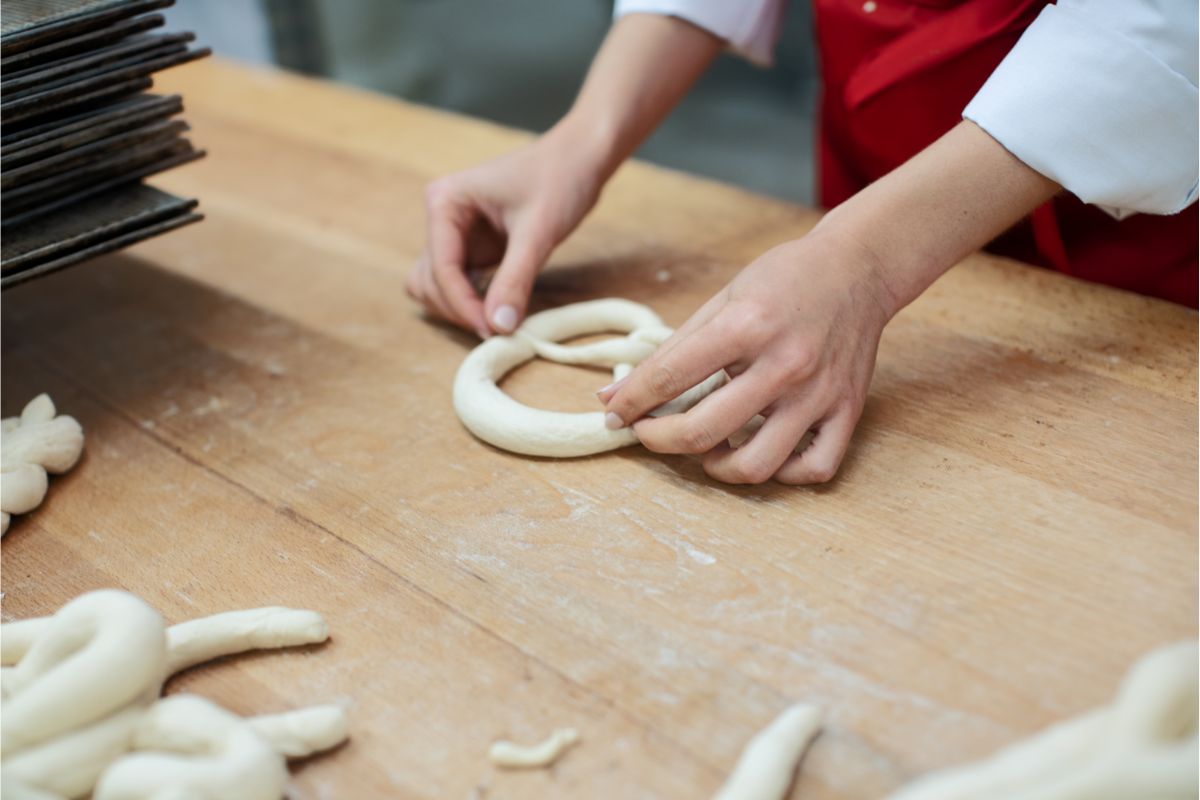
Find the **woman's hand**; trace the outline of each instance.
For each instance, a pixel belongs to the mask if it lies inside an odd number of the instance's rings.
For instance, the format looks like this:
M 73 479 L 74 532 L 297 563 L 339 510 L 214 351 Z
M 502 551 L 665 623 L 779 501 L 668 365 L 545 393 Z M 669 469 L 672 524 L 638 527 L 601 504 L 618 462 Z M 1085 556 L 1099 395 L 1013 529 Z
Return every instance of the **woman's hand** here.
M 641 443 L 654 452 L 702 454 L 703 469 L 714 479 L 730 483 L 762 483 L 772 478 L 791 485 L 830 481 L 839 467 L 864 404 L 882 330 L 892 314 L 894 302 L 884 282 L 875 256 L 851 238 L 817 230 L 804 238 L 778 246 L 754 261 L 703 307 L 626 380 L 603 391 L 610 428 L 632 423 Z M 724 367 L 733 379 L 686 413 L 656 418 L 643 415 Z M 766 421 L 743 446 L 733 450 L 726 441 L 759 413 Z M 815 436 L 800 453 L 795 448 L 810 430 Z
M 430 314 L 469 329 L 485 338 L 493 332 L 509 333 L 521 322 L 536 275 L 553 249 L 577 226 L 596 202 L 603 177 L 585 156 L 587 149 L 567 126 L 559 126 L 524 148 L 468 170 L 439 179 L 427 186 L 427 244 L 410 274 L 405 289 Z M 499 265 L 484 299 L 476 292 L 471 272 Z
M 509 333 L 521 323 L 536 274 L 551 252 L 579 223 L 595 203 L 605 182 L 673 107 L 724 45 L 718 38 L 684 20 L 652 14 L 628 14 L 615 23 L 594 62 L 574 106 L 554 128 L 527 147 L 483 165 L 433 182 L 427 189 L 428 243 L 409 277 L 406 291 L 432 314 L 488 337 L 492 332 Z M 470 272 L 500 264 L 484 300 L 475 292 Z
M 1052 180 L 1029 168 L 973 123 L 965 121 L 909 161 L 828 213 L 809 236 L 774 248 L 747 267 L 626 379 L 600 392 L 611 428 L 630 424 L 651 451 L 703 454 L 703 467 L 711 477 L 730 483 L 758 483 L 771 479 L 798 484 L 827 482 L 837 471 L 863 407 L 881 333 L 885 323 L 950 267 L 1061 190 Z M 723 367 L 734 379 L 685 414 L 653 419 L 643 415 Z M 735 451 L 725 441 L 759 412 L 767 420 L 748 442 Z M 815 438 L 800 454 L 793 450 L 809 430 Z

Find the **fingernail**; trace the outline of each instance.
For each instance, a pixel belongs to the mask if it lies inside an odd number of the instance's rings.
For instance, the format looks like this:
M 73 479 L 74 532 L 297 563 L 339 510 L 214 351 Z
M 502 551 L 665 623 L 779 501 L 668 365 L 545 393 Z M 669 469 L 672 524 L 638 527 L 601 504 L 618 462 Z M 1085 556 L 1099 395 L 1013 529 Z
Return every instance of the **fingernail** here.
M 517 324 L 517 312 L 515 308 L 509 305 L 503 305 L 494 312 L 492 319 L 494 326 L 499 330 L 505 333 L 511 333 L 515 328 Z
M 608 412 L 605 416 L 605 427 L 610 430 L 618 430 L 624 427 L 624 423 L 620 416 L 612 412 Z
M 597 390 L 596 394 L 599 395 L 609 392 L 617 388 L 626 382 L 627 377 L 615 381 Z

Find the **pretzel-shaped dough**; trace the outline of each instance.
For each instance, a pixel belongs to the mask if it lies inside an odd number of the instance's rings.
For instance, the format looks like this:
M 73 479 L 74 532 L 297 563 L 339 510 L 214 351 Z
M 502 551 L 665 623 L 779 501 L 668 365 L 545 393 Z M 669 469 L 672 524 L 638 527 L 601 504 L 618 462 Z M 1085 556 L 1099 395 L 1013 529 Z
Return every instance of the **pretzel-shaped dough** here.
M 83 445 L 82 429 L 77 421 L 69 416 L 56 416 L 56 409 L 47 394 L 41 394 L 27 404 L 19 417 L 8 418 L 0 422 L 0 536 L 7 531 L 12 514 L 28 513 L 42 503 L 47 490 L 49 473 L 59 474 L 68 470 L 78 461 Z
M 496 382 L 511 370 L 537 356 L 560 363 L 613 368 L 615 380 L 623 378 L 673 333 L 648 306 L 622 299 L 604 299 L 573 304 L 531 315 L 511 336 L 493 336 L 470 352 L 456 374 L 453 393 L 455 410 L 466 427 L 478 438 L 505 450 L 533 456 L 574 457 L 608 451 L 638 442 L 632 428 L 606 429 L 603 412 L 568 413 L 529 408 L 499 390 Z M 721 386 L 727 378 L 723 370 L 650 413 L 657 416 L 685 411 Z M 584 335 L 614 331 L 626 334 L 624 338 L 573 346 L 559 344 L 564 340 Z
M 220 782 L 236 772 L 238 785 L 261 793 L 235 796 L 279 798 L 281 792 L 262 794 L 262 788 L 275 786 L 261 776 L 274 774 L 285 757 L 302 757 L 336 745 L 346 738 L 345 715 L 339 707 L 322 706 L 244 720 L 198 698 L 186 705 L 154 703 L 167 676 L 207 660 L 252 649 L 291 646 L 325 641 L 329 627 L 315 612 L 274 607 L 217 614 L 166 628 L 159 614 L 133 595 L 113 589 L 81 595 L 51 616 L 0 625 L 0 663 L 4 663 L 3 682 L 2 777 L 4 788 L 21 797 L 80 797 L 88 794 L 113 763 L 132 748 L 164 742 L 193 761 L 141 758 L 131 763 L 155 765 L 149 774 L 166 781 L 163 764 L 178 764 L 179 783 L 158 786 L 190 796 L 231 797 Z M 211 772 L 212 786 L 202 782 L 209 769 L 182 768 L 202 757 L 226 765 Z M 111 797 L 123 797 L 128 784 L 114 779 Z M 220 730 L 236 747 L 230 751 L 216 738 Z M 256 754 L 248 761 L 237 760 L 246 753 Z M 170 717 L 177 712 L 183 718 L 176 724 Z

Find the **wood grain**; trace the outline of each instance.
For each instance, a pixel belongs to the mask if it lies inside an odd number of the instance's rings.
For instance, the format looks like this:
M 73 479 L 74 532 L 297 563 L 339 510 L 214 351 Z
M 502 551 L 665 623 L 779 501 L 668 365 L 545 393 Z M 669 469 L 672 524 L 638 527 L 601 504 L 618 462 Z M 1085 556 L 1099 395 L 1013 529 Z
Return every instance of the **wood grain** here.
M 278 603 L 318 609 L 331 621 L 333 641 L 317 648 L 236 658 L 185 673 L 168 688 L 199 691 L 243 713 L 337 700 L 350 704 L 352 742 L 297 769 L 293 797 L 698 797 L 715 790 L 748 737 L 793 700 L 812 700 L 827 709 L 827 726 L 804 764 L 795 798 L 872 798 L 927 769 L 980 756 L 1051 721 L 1107 700 L 1128 665 L 1152 646 L 1197 634 L 1197 316 L 1191 311 L 986 256 L 968 258 L 887 329 L 866 414 L 839 480 L 821 489 L 719 487 L 688 460 L 635 450 L 565 462 L 515 457 L 472 440 L 450 408 L 451 379 L 472 339 L 423 320 L 403 295 L 403 278 L 424 241 L 421 186 L 431 178 L 520 144 L 524 134 L 319 82 L 213 62 L 173 72 L 162 88 L 184 93 L 188 118 L 211 157 L 160 179 L 164 189 L 201 197 L 205 223 L 3 295 L 4 413 L 45 390 L 87 430 L 85 460 L 52 484 L 46 506 L 16 521 L 3 543 L 5 620 L 48 612 L 84 589 L 118 585 L 144 596 L 173 621 L 238 607 Z M 535 294 L 538 307 L 615 294 L 648 303 L 675 325 L 764 248 L 808 231 L 819 213 L 637 163 L 622 169 L 593 216 L 554 257 Z M 522 400 L 545 407 L 587 409 L 604 373 L 541 363 L 519 369 L 504 386 Z M 581 729 L 584 741 L 549 772 L 498 774 L 485 761 L 486 745 L 502 735 L 532 742 L 565 724 Z

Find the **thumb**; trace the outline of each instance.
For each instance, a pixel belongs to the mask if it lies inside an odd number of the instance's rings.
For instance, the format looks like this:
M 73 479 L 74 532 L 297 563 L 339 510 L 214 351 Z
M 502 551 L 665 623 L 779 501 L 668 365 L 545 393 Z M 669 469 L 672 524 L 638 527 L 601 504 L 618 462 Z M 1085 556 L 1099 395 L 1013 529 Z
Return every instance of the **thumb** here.
M 503 334 L 509 334 L 518 327 L 524 319 L 528 302 L 537 274 L 553 246 L 541 232 L 517 228 L 509 239 L 505 254 L 488 290 L 484 305 L 487 320 L 493 331 Z

